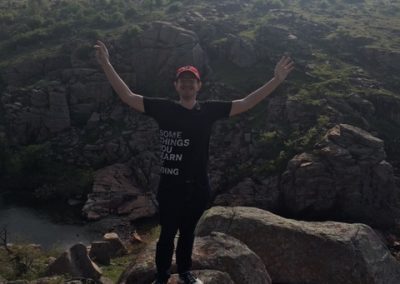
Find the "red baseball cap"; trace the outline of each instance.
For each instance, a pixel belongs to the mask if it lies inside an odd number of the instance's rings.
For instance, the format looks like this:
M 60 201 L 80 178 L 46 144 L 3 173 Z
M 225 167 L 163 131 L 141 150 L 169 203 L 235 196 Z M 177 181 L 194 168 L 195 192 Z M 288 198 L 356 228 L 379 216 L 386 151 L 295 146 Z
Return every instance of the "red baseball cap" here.
M 189 65 L 187 66 L 183 66 L 177 69 L 176 75 L 176 79 L 184 72 L 189 72 L 195 75 L 195 76 L 199 81 L 200 79 L 200 74 L 197 68 L 193 66 Z

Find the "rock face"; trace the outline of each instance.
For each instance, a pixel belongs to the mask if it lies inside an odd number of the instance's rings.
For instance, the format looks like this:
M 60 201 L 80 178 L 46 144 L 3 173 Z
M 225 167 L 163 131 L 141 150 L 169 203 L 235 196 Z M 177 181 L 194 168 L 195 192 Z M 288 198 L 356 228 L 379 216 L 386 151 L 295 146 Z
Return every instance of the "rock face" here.
M 228 206 L 250 206 L 259 208 L 272 210 L 273 209 L 277 209 L 278 206 L 280 193 L 279 192 L 279 180 L 277 176 L 271 178 L 263 180 L 260 182 L 255 182 L 252 178 L 247 178 L 226 192 L 218 195 L 215 199 L 213 203 L 215 205 Z
M 274 283 L 350 283 L 400 283 L 400 265 L 392 256 L 384 244 L 371 228 L 363 224 L 350 224 L 335 222 L 311 222 L 297 221 L 284 218 L 260 209 L 247 207 L 221 207 L 217 206 L 206 211 L 199 223 L 195 233 L 199 236 L 207 235 L 213 231 L 224 232 L 242 241 L 263 260 L 266 268 L 270 274 Z
M 208 236 L 195 239 L 193 254 L 193 270 L 199 271 L 198 276 L 202 275 L 206 276 L 207 283 L 236 283 L 251 284 L 271 283 L 269 275 L 259 257 L 250 250 L 243 243 L 232 237 L 221 233 L 214 232 Z M 119 284 L 131 283 L 140 284 L 150 283 L 154 279 L 155 271 L 155 264 L 154 260 L 156 243 L 152 243 L 140 254 L 132 265 L 126 269 L 118 281 Z M 172 270 L 177 269 L 173 265 Z M 222 278 L 222 282 L 216 282 Z M 215 270 L 212 272 L 207 272 L 210 270 Z
M 82 210 L 85 216 L 91 220 L 97 220 L 103 217 L 114 214 L 127 216 L 131 221 L 139 218 L 151 216 L 155 214 L 156 208 L 153 202 L 153 197 L 152 193 L 148 193 L 133 185 L 136 183 L 131 169 L 127 166 L 123 164 L 117 164 L 98 170 L 95 174 L 93 189 L 92 193 L 88 195 L 88 199 Z
M 363 130 L 350 125 L 340 124 L 329 130 L 321 142 L 316 145 L 313 153 L 303 153 L 295 156 L 288 164 L 287 170 L 282 177 L 282 189 L 283 199 L 287 209 L 298 215 L 316 216 L 326 214 L 331 217 L 351 219 L 377 226 L 387 226 L 392 224 L 399 215 L 400 197 L 400 192 L 395 183 L 392 166 L 385 159 L 385 153 L 382 140 L 375 137 Z
M 147 82 L 149 78 L 153 79 L 158 76 L 161 78 L 171 78 L 178 66 L 185 65 L 195 65 L 202 74 L 208 69 L 208 60 L 204 51 L 199 42 L 198 36 L 192 31 L 183 28 L 168 22 L 157 21 L 152 23 L 148 29 L 142 32 L 137 41 L 133 52 L 129 52 L 133 54 L 132 60 L 136 70 L 137 78 L 137 82 Z
M 400 69 L 399 70 L 400 58 L 400 53 L 396 51 L 390 50 L 381 49 L 372 47 L 363 47 L 365 48 L 361 49 L 361 54 L 368 60 L 370 64 L 375 64 L 379 66 L 380 68 L 385 69 L 396 71 L 397 69 L 397 73 Z
M 389 121 L 392 121 L 398 124 L 400 123 L 400 112 L 398 111 L 400 107 L 400 98 L 399 98 L 395 96 L 391 96 L 379 94 L 373 94 L 369 96 L 368 100 L 372 102 L 375 106 L 377 115 L 384 118 Z
M 81 244 L 76 244 L 66 251 L 52 263 L 48 266 L 46 274 L 49 275 L 53 275 L 68 274 L 74 277 L 78 277 L 89 278 L 95 280 L 99 280 L 102 273 L 100 269 L 96 264 L 92 262 L 88 255 L 87 250 L 85 245 Z
M 61 86 L 49 86 L 43 89 L 19 90 L 3 94 L 1 101 L 3 105 L 8 128 L 12 131 L 13 140 L 20 143 L 28 143 L 34 141 L 42 141 L 51 135 L 67 129 L 71 124 L 68 102 L 65 88 Z

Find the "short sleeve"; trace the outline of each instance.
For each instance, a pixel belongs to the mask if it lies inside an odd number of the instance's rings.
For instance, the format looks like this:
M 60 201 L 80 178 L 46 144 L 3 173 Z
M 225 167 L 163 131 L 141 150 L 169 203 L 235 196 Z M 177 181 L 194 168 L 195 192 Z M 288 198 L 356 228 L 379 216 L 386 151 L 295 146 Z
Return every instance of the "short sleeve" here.
M 166 108 L 170 102 L 168 99 L 160 98 L 147 97 L 143 97 L 144 110 L 144 114 L 145 114 L 154 118 L 157 120 L 162 119 L 162 116 L 165 112 Z
M 231 101 L 206 101 L 204 104 L 205 110 L 207 111 L 207 115 L 210 119 L 212 122 L 223 118 L 228 118 L 230 114 L 232 103 Z

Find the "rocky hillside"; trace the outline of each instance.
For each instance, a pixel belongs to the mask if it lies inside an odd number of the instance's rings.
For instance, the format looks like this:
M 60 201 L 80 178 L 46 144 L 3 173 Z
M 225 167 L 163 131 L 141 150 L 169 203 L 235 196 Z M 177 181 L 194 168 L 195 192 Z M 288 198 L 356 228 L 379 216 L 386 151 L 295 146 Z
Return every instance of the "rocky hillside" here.
M 242 97 L 269 79 L 276 62 L 283 53 L 290 53 L 296 64 L 296 69 L 275 93 L 251 111 L 216 125 L 211 147 L 210 171 L 216 203 L 233 205 L 235 188 L 247 182 L 251 188 L 271 189 L 270 200 L 259 201 L 250 194 L 247 200 L 263 208 L 308 219 L 335 216 L 340 219 L 364 219 L 373 224 L 377 220 L 366 214 L 377 189 L 388 188 L 382 202 L 397 195 L 397 177 L 400 154 L 397 145 L 400 138 L 400 98 L 398 93 L 400 78 L 400 4 L 394 1 L 354 0 L 307 1 L 267 0 L 241 1 L 92 0 L 58 1 L 37 1 L 2 1 L 0 16 L 0 178 L 3 190 L 29 192 L 38 201 L 78 199 L 86 203 L 84 211 L 88 219 L 98 219 L 111 214 L 122 214 L 134 219 L 154 214 L 153 194 L 157 183 L 158 152 L 155 122 L 131 110 L 118 99 L 95 61 L 93 46 L 96 39 L 101 39 L 109 46 L 112 64 L 133 90 L 144 95 L 177 98 L 171 85 L 175 68 L 183 64 L 195 64 L 203 74 L 205 83 L 199 99 L 234 99 Z M 324 189 L 327 193 L 336 181 L 328 203 L 320 204 L 319 188 L 309 184 L 303 187 L 315 191 L 314 196 L 293 197 L 293 187 L 297 188 L 299 166 L 306 162 L 322 165 L 314 171 L 323 176 L 314 183 L 326 182 Z M 371 177 L 372 186 L 360 196 L 368 196 L 367 207 L 351 209 L 351 204 L 339 203 L 346 214 L 340 216 L 328 213 L 337 210 L 337 200 L 346 200 L 342 188 L 365 188 L 362 183 L 372 170 L 376 171 L 376 177 Z M 344 133 L 350 133 L 351 139 L 339 144 L 327 138 L 324 153 L 310 154 L 329 129 L 341 123 Z M 331 164 L 324 160 L 337 157 L 333 145 L 350 151 Z M 352 148 L 359 140 L 368 141 L 362 154 Z M 358 160 L 360 154 L 368 161 L 367 165 Z M 124 183 L 132 185 L 128 189 L 121 187 Z M 355 192 L 351 200 L 360 200 Z M 292 207 L 294 199 L 300 203 Z

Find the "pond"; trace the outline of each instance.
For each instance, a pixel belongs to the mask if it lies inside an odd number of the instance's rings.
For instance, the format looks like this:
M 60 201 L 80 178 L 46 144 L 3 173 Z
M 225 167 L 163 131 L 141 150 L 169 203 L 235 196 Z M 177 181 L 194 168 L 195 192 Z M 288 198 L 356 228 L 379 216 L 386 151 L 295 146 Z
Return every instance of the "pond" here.
M 76 243 L 81 242 L 87 245 L 92 241 L 99 238 L 99 233 L 94 231 L 92 227 L 82 223 L 68 221 L 67 223 L 59 218 L 55 218 L 54 214 L 46 210 L 29 206 L 16 202 L 10 202 L 0 195 L 0 230 L 7 228 L 8 243 L 30 242 L 31 243 L 39 244 L 44 248 L 49 249 L 55 247 L 65 249 Z M 60 208 L 60 211 L 69 209 Z

